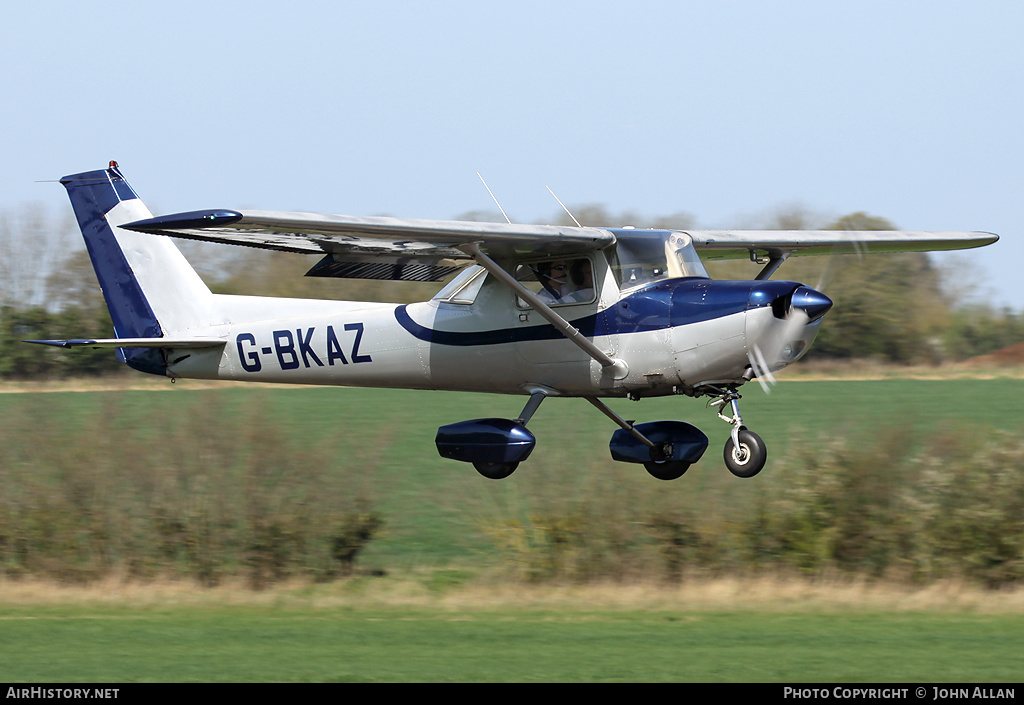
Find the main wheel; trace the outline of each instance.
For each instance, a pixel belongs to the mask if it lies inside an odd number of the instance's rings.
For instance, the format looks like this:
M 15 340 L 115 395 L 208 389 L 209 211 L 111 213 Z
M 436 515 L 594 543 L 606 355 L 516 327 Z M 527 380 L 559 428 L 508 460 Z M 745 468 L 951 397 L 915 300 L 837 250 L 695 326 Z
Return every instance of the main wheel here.
M 683 475 L 690 467 L 691 463 L 683 461 L 673 461 L 654 462 L 643 463 L 649 474 L 658 479 L 663 480 L 672 480 L 677 479 Z
M 738 433 L 739 446 L 735 445 L 731 436 L 726 443 L 724 451 L 724 459 L 729 471 L 737 477 L 746 478 L 753 477 L 763 469 L 767 459 L 767 451 L 763 440 L 756 434 L 742 427 Z
M 482 475 L 490 479 L 504 479 L 511 475 L 518 467 L 519 462 L 510 462 L 508 463 L 473 463 L 476 470 Z

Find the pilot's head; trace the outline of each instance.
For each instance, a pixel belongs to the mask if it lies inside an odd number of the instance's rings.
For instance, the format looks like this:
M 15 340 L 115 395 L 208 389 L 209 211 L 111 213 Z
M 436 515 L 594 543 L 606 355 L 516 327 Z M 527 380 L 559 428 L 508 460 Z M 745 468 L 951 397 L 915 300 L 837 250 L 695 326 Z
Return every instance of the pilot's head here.
M 560 260 L 556 260 L 546 264 L 546 269 L 542 268 L 542 273 L 555 283 L 559 284 L 563 284 L 567 281 L 568 267 L 564 261 Z

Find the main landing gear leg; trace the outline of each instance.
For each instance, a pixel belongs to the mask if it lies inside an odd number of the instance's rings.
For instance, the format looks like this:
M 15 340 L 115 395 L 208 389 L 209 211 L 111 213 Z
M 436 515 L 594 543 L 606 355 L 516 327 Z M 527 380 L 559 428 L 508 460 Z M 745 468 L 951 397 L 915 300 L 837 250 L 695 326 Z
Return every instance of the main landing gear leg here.
M 473 462 L 475 469 L 482 475 L 490 479 L 505 479 L 517 469 L 519 462 L 505 461 L 507 462 Z M 525 427 L 547 395 L 543 392 L 535 391 L 514 423 Z
M 439 427 L 435 441 L 440 457 L 471 463 L 480 474 L 490 479 L 503 479 L 512 474 L 521 462 L 528 458 L 536 445 L 536 437 L 525 427 L 542 402 L 553 390 L 535 385 L 527 390 L 531 396 L 517 419 L 493 418 L 474 419 Z
M 728 390 L 710 402 L 711 406 L 718 407 L 717 416 L 733 426 L 724 450 L 724 460 L 729 470 L 737 477 L 748 478 L 757 475 L 763 468 L 767 459 L 767 449 L 762 439 L 744 426 L 738 405 L 740 395 L 734 390 Z M 727 416 L 722 412 L 727 404 L 731 406 L 732 416 Z

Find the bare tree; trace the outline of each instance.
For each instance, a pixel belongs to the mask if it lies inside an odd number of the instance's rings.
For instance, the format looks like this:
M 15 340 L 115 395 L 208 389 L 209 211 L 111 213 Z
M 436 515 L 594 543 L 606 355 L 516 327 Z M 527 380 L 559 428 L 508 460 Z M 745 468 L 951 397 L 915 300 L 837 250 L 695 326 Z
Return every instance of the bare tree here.
M 14 210 L 0 211 L 0 306 L 31 307 L 44 307 L 48 305 L 48 287 L 51 276 L 61 268 L 70 252 L 85 249 L 75 234 L 74 223 L 70 215 L 63 217 L 52 217 L 40 204 L 27 204 Z

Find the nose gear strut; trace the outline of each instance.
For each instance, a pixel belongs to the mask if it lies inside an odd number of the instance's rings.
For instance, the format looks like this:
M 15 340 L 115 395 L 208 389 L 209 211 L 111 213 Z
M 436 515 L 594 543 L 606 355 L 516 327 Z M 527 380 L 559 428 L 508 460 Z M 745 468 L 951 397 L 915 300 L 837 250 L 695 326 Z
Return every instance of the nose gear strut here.
M 725 390 L 717 389 L 718 394 L 709 402 L 709 406 L 716 407 L 718 417 L 732 426 L 730 437 L 725 446 L 724 453 L 724 460 L 730 472 L 739 477 L 746 478 L 753 477 L 763 469 L 767 459 L 767 449 L 762 439 L 743 424 L 738 402 L 742 398 L 733 387 Z M 723 414 L 726 404 L 731 407 L 732 417 Z

